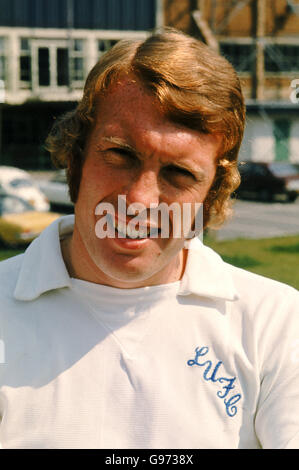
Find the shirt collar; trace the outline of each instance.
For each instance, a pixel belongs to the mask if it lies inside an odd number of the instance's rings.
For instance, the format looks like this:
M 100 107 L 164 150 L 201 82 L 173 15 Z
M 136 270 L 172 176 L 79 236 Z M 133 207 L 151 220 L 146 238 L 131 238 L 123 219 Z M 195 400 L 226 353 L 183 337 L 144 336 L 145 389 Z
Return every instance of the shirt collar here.
M 45 292 L 55 289 L 71 286 L 71 280 L 63 260 L 60 245 L 60 238 L 73 230 L 74 219 L 74 215 L 69 215 L 57 219 L 44 230 L 29 246 L 25 252 L 14 293 L 14 297 L 18 300 L 33 300 Z
M 236 289 L 231 272 L 231 266 L 224 262 L 220 256 L 213 250 L 202 243 L 198 237 L 189 241 L 187 247 L 189 251 L 185 271 L 180 284 L 179 295 L 189 295 L 193 294 L 201 296 L 232 301 L 239 299 L 239 295 Z
M 74 215 L 67 215 L 56 220 L 42 232 L 40 236 L 31 243 L 24 254 L 14 294 L 15 299 L 26 301 L 34 300 L 44 293 L 54 289 L 71 287 L 71 280 L 63 260 L 60 245 L 60 240 L 63 236 L 72 232 L 74 223 Z M 185 272 L 181 281 L 178 294 L 184 296 L 193 294 L 201 296 L 233 301 L 239 299 L 232 277 L 230 268 L 217 253 L 202 244 L 202 242 L 197 238 L 188 242 L 188 254 Z

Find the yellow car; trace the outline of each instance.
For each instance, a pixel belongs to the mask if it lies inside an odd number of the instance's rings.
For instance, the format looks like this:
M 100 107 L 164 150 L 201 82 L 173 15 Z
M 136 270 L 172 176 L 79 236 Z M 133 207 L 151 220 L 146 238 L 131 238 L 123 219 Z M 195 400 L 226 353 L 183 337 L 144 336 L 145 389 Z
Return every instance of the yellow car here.
M 15 196 L 7 195 L 0 195 L 0 239 L 4 244 L 12 246 L 24 244 L 27 244 L 35 238 L 49 225 L 55 220 L 60 217 L 60 214 L 49 212 L 41 212 L 35 211 L 33 207 L 24 200 Z

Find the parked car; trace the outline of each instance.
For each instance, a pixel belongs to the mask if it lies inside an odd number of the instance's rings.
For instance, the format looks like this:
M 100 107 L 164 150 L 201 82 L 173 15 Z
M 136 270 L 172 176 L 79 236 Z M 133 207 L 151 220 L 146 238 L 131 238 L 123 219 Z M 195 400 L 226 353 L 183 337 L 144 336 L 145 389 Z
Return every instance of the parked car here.
M 68 210 L 73 209 L 73 204 L 70 199 L 69 192 L 65 170 L 58 170 L 54 175 L 52 179 L 39 182 L 39 187 L 45 195 L 49 201 L 51 206 L 51 210 Z
M 24 170 L 18 168 L 6 166 L 0 166 L 0 194 L 4 194 L 17 196 L 25 200 L 30 204 L 38 211 L 48 211 L 50 208 L 50 204 L 46 197 L 43 193 L 34 182 L 29 173 Z
M 239 163 L 239 169 L 241 176 L 241 183 L 236 192 L 237 197 L 252 197 L 264 201 L 272 201 L 279 198 L 291 202 L 295 201 L 299 193 L 299 169 L 293 164 L 286 162 L 256 162 L 249 161 Z
M 35 211 L 34 207 L 24 200 L 16 196 L 0 194 L 0 239 L 4 244 L 13 246 L 27 244 L 39 235 L 46 227 L 61 215 L 55 213 L 42 211 L 41 212 Z

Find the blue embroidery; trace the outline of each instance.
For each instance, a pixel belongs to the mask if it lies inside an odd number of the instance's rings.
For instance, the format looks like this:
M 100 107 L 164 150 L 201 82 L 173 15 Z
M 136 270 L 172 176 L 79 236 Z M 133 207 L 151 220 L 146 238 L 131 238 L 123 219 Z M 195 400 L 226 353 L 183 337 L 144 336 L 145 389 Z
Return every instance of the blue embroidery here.
M 204 380 L 209 381 L 216 383 L 217 382 L 221 384 L 225 383 L 221 390 L 217 392 L 217 396 L 223 400 L 225 405 L 226 412 L 228 416 L 232 417 L 236 415 L 238 410 L 236 404 L 243 396 L 239 393 L 228 397 L 228 393 L 235 388 L 236 377 L 231 378 L 221 377 L 217 378 L 216 376 L 219 369 L 222 364 L 222 361 L 218 361 L 211 374 L 210 371 L 213 365 L 211 360 L 207 360 L 204 362 L 199 362 L 199 358 L 204 357 L 210 349 L 206 346 L 199 348 L 197 347 L 195 350 L 195 358 L 187 361 L 187 364 L 190 366 L 197 365 L 195 366 L 205 367 L 203 375 Z

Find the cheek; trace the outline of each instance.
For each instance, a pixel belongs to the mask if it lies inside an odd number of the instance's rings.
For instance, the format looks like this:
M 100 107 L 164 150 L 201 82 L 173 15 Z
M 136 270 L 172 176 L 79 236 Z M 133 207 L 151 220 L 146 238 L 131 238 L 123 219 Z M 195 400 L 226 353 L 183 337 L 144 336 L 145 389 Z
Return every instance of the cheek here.
M 199 184 L 187 191 L 181 199 L 180 203 L 192 203 L 190 204 L 199 203 L 203 203 L 212 185 L 214 179 L 212 174 L 210 178 L 203 184 L 203 183 Z
M 115 186 L 117 182 L 117 178 L 113 175 L 111 171 L 106 170 L 103 165 L 96 163 L 87 161 L 82 170 L 82 177 L 80 187 L 80 192 L 89 199 L 94 199 L 95 198 L 100 199 L 113 192 Z

